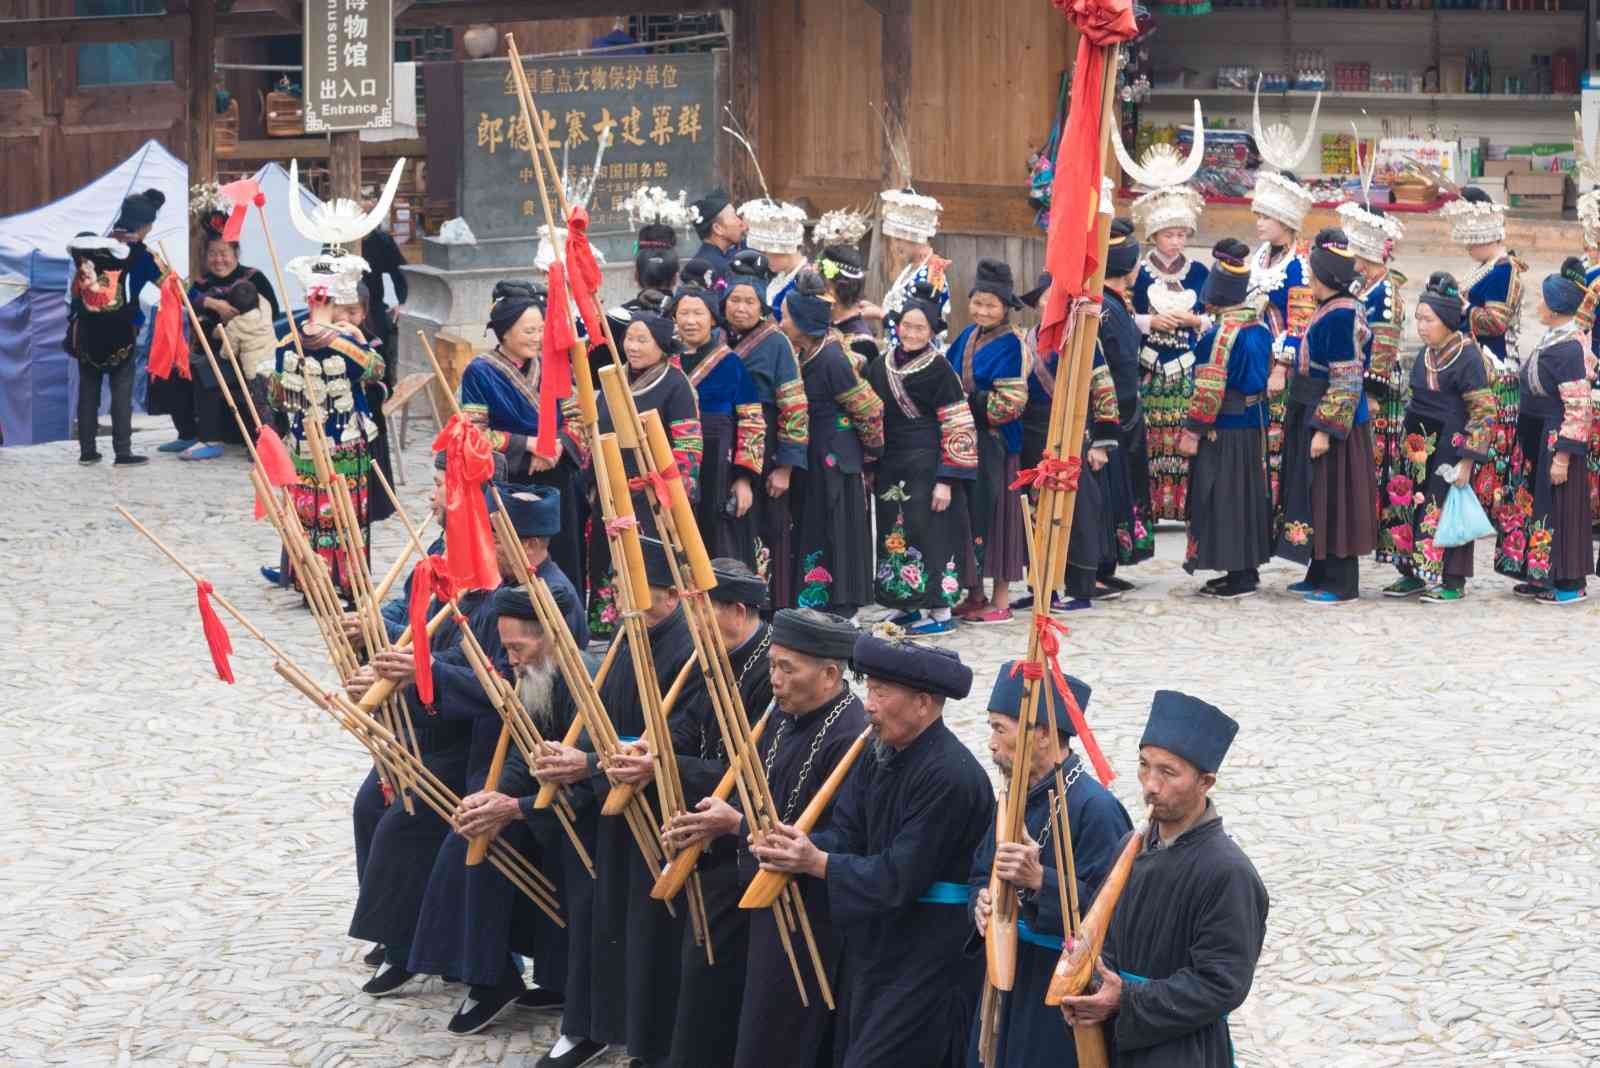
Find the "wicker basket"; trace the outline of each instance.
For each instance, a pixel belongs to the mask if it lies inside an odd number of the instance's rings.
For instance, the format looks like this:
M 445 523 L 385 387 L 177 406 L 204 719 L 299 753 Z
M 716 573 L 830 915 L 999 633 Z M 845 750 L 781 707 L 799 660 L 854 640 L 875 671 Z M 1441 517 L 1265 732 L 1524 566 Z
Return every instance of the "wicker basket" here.
M 293 94 L 273 91 L 265 94 L 264 112 L 266 133 L 270 137 L 297 137 L 305 134 L 304 105 L 301 98 Z
M 238 147 L 239 121 L 239 108 L 237 100 L 230 100 L 226 111 L 215 116 L 213 125 L 216 151 L 232 151 Z

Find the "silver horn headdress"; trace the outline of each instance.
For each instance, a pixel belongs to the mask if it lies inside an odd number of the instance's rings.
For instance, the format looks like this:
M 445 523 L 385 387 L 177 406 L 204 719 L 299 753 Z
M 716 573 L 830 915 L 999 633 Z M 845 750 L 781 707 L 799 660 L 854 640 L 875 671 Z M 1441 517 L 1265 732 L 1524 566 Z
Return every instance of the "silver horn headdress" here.
M 1371 211 L 1370 187 L 1376 170 L 1376 151 L 1367 165 L 1359 165 L 1359 148 L 1361 141 L 1359 128 L 1351 122 L 1358 154 L 1358 165 L 1363 199 L 1362 204 L 1347 202 L 1340 205 L 1337 212 L 1351 249 L 1359 257 L 1377 263 L 1386 263 L 1392 255 L 1394 245 L 1404 235 L 1403 226 L 1391 216 Z
M 1304 160 L 1313 143 L 1320 106 L 1321 92 L 1316 95 L 1310 121 L 1304 138 L 1297 141 L 1294 129 L 1278 122 L 1263 130 L 1260 114 L 1261 79 L 1258 75 L 1253 105 L 1253 137 L 1262 160 L 1281 172 L 1292 171 Z M 1261 171 L 1257 175 L 1252 201 L 1253 210 L 1257 213 L 1276 220 L 1293 231 L 1299 231 L 1314 201 L 1310 193 L 1296 181 L 1280 173 Z
M 1197 230 L 1199 215 L 1204 206 L 1204 197 L 1187 184 L 1199 170 L 1204 154 L 1204 130 L 1201 106 L 1197 99 L 1194 103 L 1194 141 L 1187 158 L 1183 157 L 1173 145 L 1164 143 L 1151 145 L 1135 163 L 1122 141 L 1120 130 L 1114 133 L 1112 144 L 1122 170 L 1147 191 L 1131 205 L 1132 216 L 1146 240 L 1161 230 L 1179 227 L 1192 231 Z
M 358 288 L 361 276 L 370 269 L 363 257 L 343 251 L 342 245 L 358 242 L 384 222 L 396 194 L 406 160 L 397 161 L 377 203 L 370 212 L 363 212 L 359 203 L 340 197 L 317 207 L 308 218 L 297 193 L 299 187 L 297 160 L 291 160 L 289 172 L 290 194 L 288 198 L 291 222 L 300 235 L 323 245 L 318 255 L 297 257 L 285 264 L 285 269 L 302 283 L 309 301 L 348 304 L 359 303 Z

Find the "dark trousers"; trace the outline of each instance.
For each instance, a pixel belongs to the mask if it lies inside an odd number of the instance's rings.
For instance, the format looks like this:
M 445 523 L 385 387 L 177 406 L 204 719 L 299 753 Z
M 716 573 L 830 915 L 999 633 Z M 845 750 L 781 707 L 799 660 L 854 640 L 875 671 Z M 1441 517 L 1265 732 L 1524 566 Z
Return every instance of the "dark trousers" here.
M 152 382 L 152 401 L 170 415 L 179 438 L 188 441 L 196 441 L 198 436 L 195 407 L 195 384 L 192 379 L 183 378 L 175 370 L 167 379 Z
M 114 453 L 119 457 L 130 455 L 131 448 L 131 410 L 136 367 L 131 355 L 111 369 L 102 369 L 80 360 L 77 415 L 79 448 L 83 454 L 94 453 L 98 426 L 98 413 L 103 381 L 110 380 L 110 412 L 112 421 Z
M 1319 589 L 1332 593 L 1343 599 L 1355 599 L 1359 593 L 1359 557 L 1329 557 L 1311 560 L 1305 579 Z

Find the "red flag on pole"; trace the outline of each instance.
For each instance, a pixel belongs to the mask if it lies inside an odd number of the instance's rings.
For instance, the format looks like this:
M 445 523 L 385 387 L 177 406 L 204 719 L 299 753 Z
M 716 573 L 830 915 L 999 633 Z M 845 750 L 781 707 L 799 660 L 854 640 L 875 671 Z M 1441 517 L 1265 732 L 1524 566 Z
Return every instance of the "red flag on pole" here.
M 539 400 L 539 425 L 535 448 L 537 454 L 547 459 L 554 459 L 557 454 L 556 433 L 558 401 L 572 395 L 571 350 L 576 341 L 570 314 L 565 272 L 561 262 L 551 262 L 548 273 L 547 317 L 542 342 Z
M 453 595 L 448 564 L 444 557 L 430 555 L 422 557 L 412 572 L 408 608 L 413 653 L 416 670 L 415 683 L 421 703 L 425 706 L 431 705 L 434 699 L 430 639 L 427 629 L 429 604 L 433 598 L 448 602 Z
M 226 629 L 211 603 L 214 588 L 206 580 L 198 580 L 196 584 L 198 607 L 202 622 L 203 631 L 214 668 L 220 680 L 230 684 L 235 681 L 228 658 L 232 651 L 231 640 Z
M 590 347 L 605 339 L 598 301 L 598 293 L 602 280 L 602 274 L 587 237 L 588 213 L 583 206 L 577 205 L 572 208 L 568 219 L 565 263 L 570 274 L 571 289 L 586 331 Z
M 153 332 L 148 368 L 150 377 L 159 380 L 169 378 L 175 366 L 181 378 L 190 379 L 189 351 L 183 328 L 184 310 L 182 282 L 175 272 L 169 272 L 161 282 L 159 306 Z
M 1039 352 L 1058 351 L 1072 301 L 1082 297 L 1098 300 L 1100 295 L 1085 292 L 1088 282 L 1098 266 L 1094 239 L 1103 172 L 1101 131 L 1104 108 L 1113 102 L 1102 98 L 1106 63 L 1111 56 L 1110 47 L 1133 38 L 1137 31 L 1131 0 L 1053 0 L 1080 33 L 1071 89 L 1069 117 L 1058 146 L 1045 265 L 1053 280 L 1040 317 Z
M 433 451 L 446 451 L 445 496 L 446 518 L 445 525 L 446 557 L 453 589 L 460 590 L 496 588 L 501 582 L 482 484 L 492 478 L 494 469 L 492 448 L 482 432 L 459 413 L 452 417 L 433 442 Z

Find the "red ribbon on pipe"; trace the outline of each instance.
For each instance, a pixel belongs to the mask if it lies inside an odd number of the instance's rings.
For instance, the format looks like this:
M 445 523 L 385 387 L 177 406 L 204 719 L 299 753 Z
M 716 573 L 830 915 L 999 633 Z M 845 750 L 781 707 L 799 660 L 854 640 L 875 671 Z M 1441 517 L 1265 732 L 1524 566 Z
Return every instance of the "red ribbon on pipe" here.
M 175 272 L 169 272 L 161 282 L 159 305 L 153 331 L 148 367 L 150 377 L 159 380 L 168 378 L 175 367 L 183 380 L 192 378 L 189 363 L 189 350 L 183 327 L 184 309 L 182 283 Z
M 629 490 L 637 492 L 652 487 L 662 510 L 670 509 L 670 494 L 668 490 L 668 480 L 680 478 L 678 464 L 674 463 L 663 472 L 647 471 L 641 476 L 630 478 L 627 483 Z
M 539 400 L 539 424 L 534 451 L 548 461 L 557 457 L 559 448 L 556 442 L 559 400 L 572 396 L 571 350 L 576 340 L 571 320 L 565 275 L 561 262 L 551 262 L 548 273 L 547 319 L 542 340 Z
M 285 443 L 273 428 L 263 424 L 258 427 L 256 450 L 269 486 L 282 487 L 293 484 L 298 478 Z M 265 504 L 258 493 L 256 497 L 254 517 L 258 521 L 267 514 Z
M 432 443 L 433 450 L 446 452 L 445 495 L 446 519 L 446 559 L 453 588 L 459 591 L 496 588 L 501 580 L 482 485 L 494 475 L 493 449 L 481 430 L 459 413 L 451 418 Z
M 589 216 L 583 205 L 572 206 L 568 217 L 565 259 L 573 295 L 583 322 L 590 347 L 603 342 L 605 337 L 597 296 L 603 276 L 587 237 L 587 229 L 590 222 Z
M 228 658 L 233 651 L 229 634 L 211 603 L 214 588 L 206 580 L 196 580 L 198 608 L 209 653 L 219 679 L 231 685 L 235 681 Z
M 1026 487 L 1032 489 L 1050 488 L 1060 491 L 1077 490 L 1081 469 L 1081 460 L 1075 456 L 1062 460 L 1047 452 L 1036 467 L 1021 470 L 1010 485 L 1011 491 Z
M 408 602 L 408 611 L 414 660 L 416 671 L 415 683 L 421 703 L 425 706 L 432 706 L 434 699 L 430 641 L 427 628 L 430 603 L 435 598 L 447 602 L 452 599 L 453 594 L 448 564 L 443 556 L 429 555 L 418 561 L 411 575 Z
M 1061 670 L 1059 663 L 1060 642 L 1056 632 L 1064 635 L 1070 632 L 1065 625 L 1047 615 L 1034 615 L 1034 626 L 1039 638 L 1040 649 L 1048 665 L 1049 674 L 1057 689 L 1057 696 L 1063 700 L 1075 732 L 1081 741 L 1097 777 L 1103 785 L 1109 785 L 1116 776 L 1097 742 Z M 1014 665 L 1012 670 L 1013 676 L 1020 670 L 1025 680 L 1041 680 L 1044 676 L 1044 665 L 1023 660 Z

